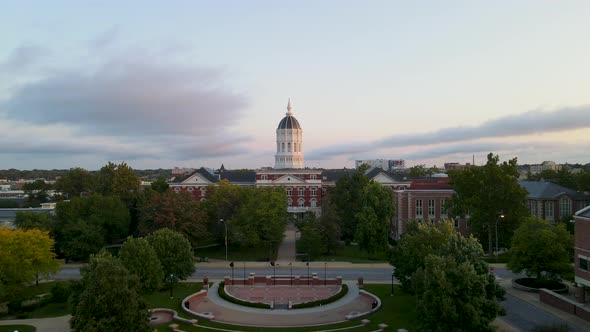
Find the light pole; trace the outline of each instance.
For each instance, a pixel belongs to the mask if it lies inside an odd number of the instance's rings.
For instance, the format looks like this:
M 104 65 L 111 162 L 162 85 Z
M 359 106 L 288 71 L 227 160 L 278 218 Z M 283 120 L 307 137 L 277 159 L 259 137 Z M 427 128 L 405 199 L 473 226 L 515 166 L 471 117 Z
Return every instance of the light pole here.
M 245 276 L 245 262 L 243 262 L 243 282 L 244 286 L 246 285 Z
M 233 261 L 228 265 L 230 266 L 232 271 L 231 284 L 233 287 L 234 283 L 234 263 Z
M 292 262 L 289 263 L 290 267 L 290 274 L 291 286 L 293 286 L 293 269 Z
M 170 280 L 170 298 L 173 299 L 173 286 L 174 278 L 174 274 L 171 273 L 169 276 Z
M 325 267 L 324 272 L 325 270 L 324 277 L 324 284 L 326 287 L 327 281 L 327 262 L 324 263 L 324 269 Z
M 498 221 L 502 218 L 504 218 L 504 215 L 502 214 L 501 213 L 497 219 L 496 218 L 495 227 L 496 245 L 496 256 L 498 252 Z
M 224 224 L 225 228 L 225 260 L 228 261 L 228 242 L 227 227 L 227 223 L 223 220 L 225 219 L 220 219 L 220 221 Z
M 308 274 L 307 272 L 308 287 L 310 284 L 310 271 L 309 262 L 306 262 L 307 270 Z
M 276 285 L 276 265 L 274 261 L 271 261 L 270 263 L 273 268 L 273 285 Z
M 394 294 L 394 272 L 392 269 L 391 276 L 391 296 L 395 295 Z

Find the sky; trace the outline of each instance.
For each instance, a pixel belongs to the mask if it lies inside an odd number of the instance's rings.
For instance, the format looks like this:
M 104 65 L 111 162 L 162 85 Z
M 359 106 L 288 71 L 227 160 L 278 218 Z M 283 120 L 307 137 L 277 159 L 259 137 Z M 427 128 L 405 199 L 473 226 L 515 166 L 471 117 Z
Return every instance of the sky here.
M 270 1 L 21 1 L 2 1 L 0 16 L 0 169 L 100 168 L 109 161 L 124 162 L 137 169 L 183 167 L 257 168 L 274 165 L 276 127 L 285 114 L 288 97 L 292 100 L 293 112 L 303 129 L 303 148 L 306 166 L 328 168 L 354 167 L 355 159 L 405 159 L 407 167 L 421 164 L 442 166 L 446 162 L 483 164 L 488 153 L 498 154 L 502 160 L 517 157 L 520 164 L 552 160 L 559 163 L 590 163 L 590 135 L 590 26 L 588 1 L 451 1 Z

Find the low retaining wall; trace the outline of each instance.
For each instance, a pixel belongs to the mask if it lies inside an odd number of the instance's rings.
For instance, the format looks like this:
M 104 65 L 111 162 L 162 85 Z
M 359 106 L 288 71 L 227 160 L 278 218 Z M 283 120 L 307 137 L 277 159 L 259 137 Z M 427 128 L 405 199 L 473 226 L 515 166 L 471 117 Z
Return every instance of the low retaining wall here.
M 518 279 L 512 279 L 511 283 L 513 288 L 529 292 L 538 293 L 540 293 L 539 292 L 541 288 L 535 288 L 526 286 L 521 284 L 517 282 L 517 280 L 524 279 L 529 279 L 527 278 L 520 278 Z M 554 292 L 562 294 L 567 294 L 569 289 L 566 285 L 562 285 L 565 286 L 561 289 L 557 289 L 551 290 Z
M 179 316 L 178 315 L 176 311 L 171 309 L 165 308 L 156 308 L 152 309 L 149 309 L 150 313 L 159 312 L 164 312 L 169 314 L 173 316 L 173 320 L 192 325 L 196 325 L 199 321 L 195 319 L 186 319 Z
M 224 279 L 225 285 L 243 285 L 252 286 L 256 284 L 264 284 L 269 286 L 273 285 L 284 286 L 303 286 L 310 285 L 314 286 L 331 285 L 342 285 L 342 277 L 330 278 L 324 279 L 318 278 L 316 274 L 313 277 L 307 278 L 307 276 L 293 275 L 292 277 L 289 275 L 265 276 L 257 276 L 253 273 L 250 273 L 249 277 L 245 280 L 242 278 L 232 278 L 227 275 Z
M 380 298 L 371 293 L 364 290 L 359 290 L 359 293 L 366 295 L 373 298 L 377 303 L 377 304 L 374 308 L 369 311 L 360 313 L 356 313 L 347 315 L 344 317 L 348 320 L 354 320 L 364 318 L 374 313 L 380 309 L 382 305 Z
M 554 307 L 571 314 L 579 317 L 585 320 L 590 322 L 590 310 L 582 305 L 569 298 L 554 292 L 550 290 L 544 289 L 539 289 L 539 298 L 541 302 L 548 304 Z
M 187 303 L 190 303 L 190 300 L 195 299 L 196 299 L 207 296 L 207 290 L 202 290 L 198 292 L 188 296 L 182 301 L 182 307 L 185 312 L 195 316 L 201 318 L 209 320 L 213 320 L 215 317 L 213 314 L 209 313 L 203 313 L 192 311 L 188 306 L 187 308 Z

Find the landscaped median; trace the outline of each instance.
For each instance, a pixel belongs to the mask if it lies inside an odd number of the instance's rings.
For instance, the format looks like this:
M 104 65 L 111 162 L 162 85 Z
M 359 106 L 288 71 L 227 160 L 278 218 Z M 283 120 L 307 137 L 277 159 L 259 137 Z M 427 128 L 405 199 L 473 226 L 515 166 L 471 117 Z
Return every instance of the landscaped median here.
M 324 305 L 335 302 L 336 301 L 344 297 L 348 292 L 348 287 L 346 284 L 342 284 L 341 287 L 340 291 L 336 294 L 328 298 L 310 302 L 298 303 L 293 305 L 292 308 L 294 309 L 298 309 L 315 307 Z
M 265 303 L 255 302 L 251 302 L 238 299 L 225 292 L 225 287 L 224 281 L 219 282 L 218 292 L 219 296 L 223 299 L 229 302 L 239 305 L 256 308 L 265 309 L 270 309 L 270 305 Z

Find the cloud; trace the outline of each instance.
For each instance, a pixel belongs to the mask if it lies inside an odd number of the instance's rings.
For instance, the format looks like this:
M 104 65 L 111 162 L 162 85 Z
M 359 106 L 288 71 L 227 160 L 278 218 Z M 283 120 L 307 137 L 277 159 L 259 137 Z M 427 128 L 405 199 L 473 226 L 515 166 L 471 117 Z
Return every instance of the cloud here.
M 14 48 L 4 61 L 0 61 L 0 76 L 5 75 L 13 74 L 17 72 L 25 70 L 37 63 L 44 57 L 48 55 L 49 51 L 46 49 L 36 45 L 21 45 L 21 46 Z
M 374 141 L 326 146 L 310 151 L 306 158 L 312 160 L 320 160 L 338 156 L 364 154 L 368 152 L 391 148 L 410 147 L 469 141 L 491 138 L 501 138 L 541 134 L 586 128 L 590 128 L 590 106 L 567 107 L 548 112 L 537 110 L 499 118 L 487 121 L 477 126 L 467 126 L 444 128 L 433 132 L 397 135 Z M 461 145 L 465 147 L 470 146 L 471 152 L 493 151 L 489 148 L 491 143 L 484 143 Z M 425 158 L 441 154 L 437 150 L 453 149 L 453 145 L 433 149 L 430 156 L 423 153 L 419 154 Z M 525 147 L 527 143 L 514 143 L 521 147 Z

